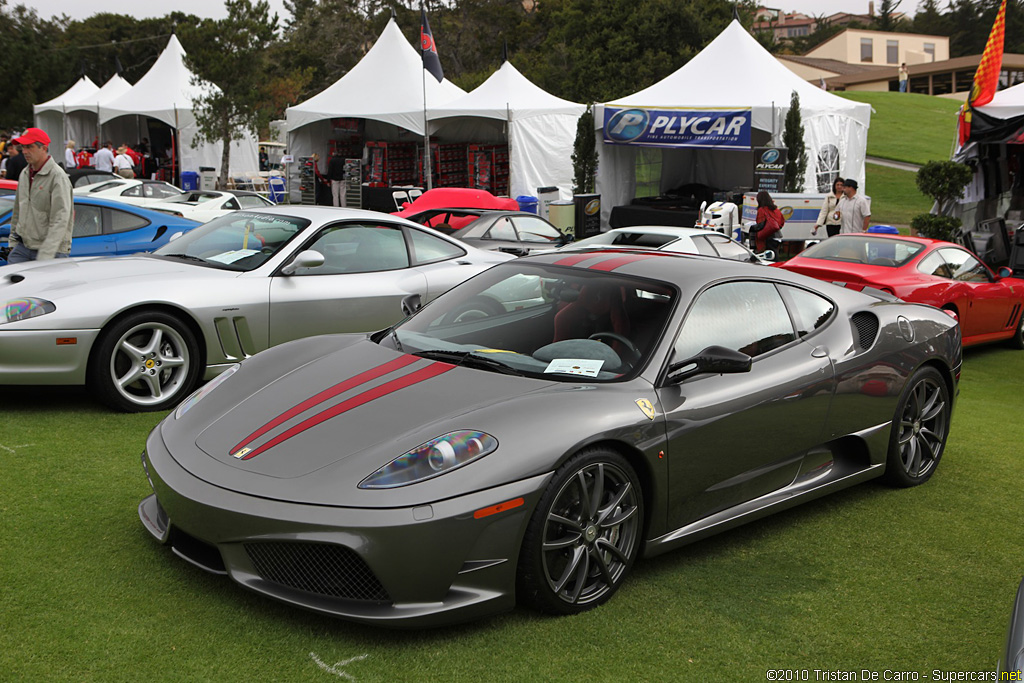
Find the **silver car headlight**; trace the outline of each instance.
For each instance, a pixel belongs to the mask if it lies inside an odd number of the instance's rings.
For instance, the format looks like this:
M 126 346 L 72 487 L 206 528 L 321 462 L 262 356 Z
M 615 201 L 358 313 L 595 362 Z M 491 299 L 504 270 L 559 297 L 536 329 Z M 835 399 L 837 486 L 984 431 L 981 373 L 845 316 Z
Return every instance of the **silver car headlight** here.
M 213 379 L 197 390 L 180 404 L 175 411 L 175 419 L 179 419 L 195 405 L 238 370 L 240 365 L 236 364 L 231 366 Z
M 498 446 L 497 440 L 492 436 L 483 432 L 470 430 L 458 430 L 428 441 L 393 460 L 360 482 L 359 488 L 368 489 L 394 488 L 424 481 L 454 470 L 495 451 Z
M 41 316 L 56 311 L 56 306 L 52 302 L 39 298 L 29 297 L 29 298 L 10 300 L 4 306 L 3 317 L 0 317 L 0 324 L 5 323 L 21 321 Z

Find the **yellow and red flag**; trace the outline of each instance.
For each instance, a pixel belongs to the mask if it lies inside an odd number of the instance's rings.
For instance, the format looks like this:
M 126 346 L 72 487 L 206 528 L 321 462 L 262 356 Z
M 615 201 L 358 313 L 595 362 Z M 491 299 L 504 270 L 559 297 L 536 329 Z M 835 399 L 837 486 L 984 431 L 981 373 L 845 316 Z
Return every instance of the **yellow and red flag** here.
M 972 90 L 960 112 L 959 127 L 959 144 L 963 146 L 970 136 L 971 108 L 984 105 L 992 100 L 998 85 L 1004 48 L 1005 18 L 1006 0 L 1002 0 L 978 67 L 975 73 Z

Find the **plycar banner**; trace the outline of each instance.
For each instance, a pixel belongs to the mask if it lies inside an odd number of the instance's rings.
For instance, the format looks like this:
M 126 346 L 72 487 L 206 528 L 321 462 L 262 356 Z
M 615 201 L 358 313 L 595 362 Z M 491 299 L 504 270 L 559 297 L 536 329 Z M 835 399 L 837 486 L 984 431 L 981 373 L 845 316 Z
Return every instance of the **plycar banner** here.
M 747 150 L 751 149 L 751 109 L 722 110 L 718 109 L 664 109 L 620 108 L 605 106 L 604 111 L 604 138 L 605 143 L 661 147 L 691 147 Z

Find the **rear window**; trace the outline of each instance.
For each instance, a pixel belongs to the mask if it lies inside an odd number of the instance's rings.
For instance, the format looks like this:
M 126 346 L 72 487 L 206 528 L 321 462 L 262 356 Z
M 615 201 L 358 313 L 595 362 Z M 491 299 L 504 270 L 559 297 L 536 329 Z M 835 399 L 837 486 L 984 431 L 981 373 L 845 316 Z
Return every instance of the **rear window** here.
M 892 267 L 899 267 L 910 261 L 925 249 L 925 245 L 905 240 L 864 235 L 848 236 L 839 235 L 820 242 L 801 253 L 802 257 L 840 262 Z

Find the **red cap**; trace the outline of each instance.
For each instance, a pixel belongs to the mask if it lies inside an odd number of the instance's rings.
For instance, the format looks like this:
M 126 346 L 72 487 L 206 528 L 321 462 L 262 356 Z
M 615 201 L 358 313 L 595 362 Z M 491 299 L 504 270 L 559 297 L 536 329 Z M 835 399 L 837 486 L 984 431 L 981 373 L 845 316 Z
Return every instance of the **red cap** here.
M 12 140 L 15 144 L 24 145 L 29 145 L 35 143 L 41 143 L 45 145 L 49 145 L 51 141 L 48 135 L 43 130 L 33 127 L 26 130 L 23 135 Z

